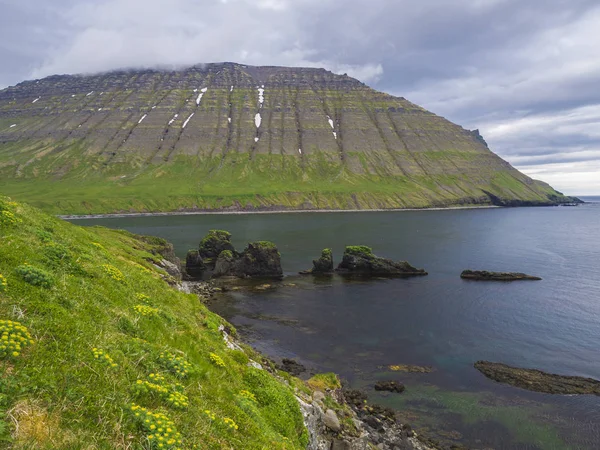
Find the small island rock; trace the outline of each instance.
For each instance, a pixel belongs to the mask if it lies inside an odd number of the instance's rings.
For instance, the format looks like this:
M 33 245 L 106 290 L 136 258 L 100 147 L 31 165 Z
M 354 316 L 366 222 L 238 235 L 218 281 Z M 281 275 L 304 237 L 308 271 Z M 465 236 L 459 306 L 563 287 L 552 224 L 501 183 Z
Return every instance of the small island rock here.
M 373 254 L 372 249 L 366 246 L 346 246 L 342 261 L 337 267 L 336 272 L 342 274 L 368 276 L 422 276 L 428 274 L 422 269 L 417 269 L 405 261 L 395 261 L 385 258 L 379 257 Z
M 333 273 L 334 269 L 334 264 L 333 260 L 332 251 L 330 248 L 327 248 L 322 250 L 321 256 L 317 259 L 313 260 L 313 267 L 312 269 L 300 272 L 300 274 L 328 274 Z
M 401 393 L 405 391 L 405 387 L 402 383 L 395 381 L 380 381 L 375 384 L 374 389 L 377 391 L 386 391 L 390 392 Z
M 474 280 L 481 281 L 506 281 L 529 280 L 541 280 L 540 277 L 533 276 L 522 273 L 514 272 L 496 272 L 482 271 L 464 270 L 461 274 L 461 278 Z
M 262 278 L 281 278 L 283 273 L 280 254 L 275 244 L 267 241 L 259 241 L 257 242 L 249 243 L 246 249 L 238 257 L 233 251 L 225 250 L 219 254 L 215 264 L 215 270 L 212 277 L 232 276 L 243 278 L 249 277 Z
M 497 363 L 486 361 L 477 361 L 473 366 L 487 377 L 495 381 L 532 391 L 551 394 L 559 394 L 563 395 L 572 394 L 589 394 L 600 395 L 600 381 L 594 379 L 575 376 L 566 376 L 548 373 L 535 369 L 525 369 L 512 367 L 501 363 Z

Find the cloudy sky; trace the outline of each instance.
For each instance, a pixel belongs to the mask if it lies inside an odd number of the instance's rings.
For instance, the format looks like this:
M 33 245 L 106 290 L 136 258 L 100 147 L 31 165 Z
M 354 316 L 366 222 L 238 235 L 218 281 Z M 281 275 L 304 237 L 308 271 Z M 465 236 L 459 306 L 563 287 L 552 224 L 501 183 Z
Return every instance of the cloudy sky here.
M 494 151 L 531 176 L 551 183 L 556 188 L 568 194 L 600 194 L 600 2 L 594 0 L 173 0 L 0 0 L 0 88 L 52 74 L 103 71 L 117 68 L 162 65 L 189 65 L 201 62 L 231 61 L 252 64 L 320 66 L 356 77 L 380 90 L 405 97 L 469 129 L 479 128 Z

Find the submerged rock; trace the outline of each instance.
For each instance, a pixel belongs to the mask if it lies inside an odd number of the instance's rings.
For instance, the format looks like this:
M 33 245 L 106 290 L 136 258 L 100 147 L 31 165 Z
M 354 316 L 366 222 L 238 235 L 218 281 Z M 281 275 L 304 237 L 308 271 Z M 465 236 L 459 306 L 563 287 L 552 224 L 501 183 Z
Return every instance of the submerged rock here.
M 553 394 L 559 394 L 563 395 L 572 394 L 589 394 L 600 395 L 600 381 L 594 379 L 575 376 L 566 376 L 548 373 L 534 369 L 525 369 L 512 367 L 501 363 L 495 363 L 487 361 L 477 361 L 473 366 L 487 377 L 493 380 L 532 391 Z
M 342 261 L 337 267 L 336 272 L 342 274 L 368 276 L 422 276 L 428 274 L 422 269 L 417 269 L 405 261 L 395 261 L 374 255 L 371 248 L 364 246 L 346 246 Z
M 482 271 L 464 270 L 461 274 L 461 278 L 465 279 L 469 279 L 483 281 L 506 281 L 529 280 L 541 280 L 540 277 L 533 276 L 522 273 L 514 272 L 496 272 Z
M 401 382 L 393 381 L 380 381 L 375 384 L 374 389 L 377 391 L 383 391 L 401 393 L 405 391 L 405 387 Z
M 434 371 L 433 367 L 429 366 L 406 365 L 401 364 L 397 365 L 390 365 L 386 367 L 388 369 L 392 371 L 398 372 L 417 373 L 430 373 Z
M 331 248 L 327 248 L 322 250 L 321 256 L 317 259 L 313 260 L 313 267 L 312 269 L 300 272 L 300 274 L 331 274 L 334 270 L 334 266 L 332 252 Z
M 307 370 L 306 369 L 305 366 L 299 363 L 295 360 L 287 358 L 283 358 L 281 364 L 277 366 L 278 369 L 286 372 L 293 376 L 298 376 Z

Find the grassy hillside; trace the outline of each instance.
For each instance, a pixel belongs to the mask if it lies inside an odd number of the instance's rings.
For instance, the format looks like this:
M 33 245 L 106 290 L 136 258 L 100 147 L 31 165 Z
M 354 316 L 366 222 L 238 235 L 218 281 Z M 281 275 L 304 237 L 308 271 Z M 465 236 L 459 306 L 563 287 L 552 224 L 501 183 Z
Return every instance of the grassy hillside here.
M 100 228 L 79 228 L 33 209 L 0 196 L 0 447 L 20 449 L 222 449 L 287 449 L 306 448 L 307 436 L 292 388 L 264 371 L 248 366 L 249 358 L 260 360 L 251 350 L 228 350 L 219 329 L 222 319 L 208 311 L 195 296 L 178 292 L 165 281 L 166 274 L 152 265 L 165 241 L 157 239 L 143 239 L 127 233 Z
M 478 132 L 469 131 L 406 100 L 373 90 L 355 79 L 320 69 L 246 66 L 228 63 L 199 66 L 177 71 L 130 71 L 87 76 L 56 76 L 23 83 L 0 91 L 0 191 L 50 211 L 66 214 L 235 208 L 314 209 L 361 209 L 503 204 L 550 204 L 567 200 L 548 185 L 532 180 L 492 153 Z

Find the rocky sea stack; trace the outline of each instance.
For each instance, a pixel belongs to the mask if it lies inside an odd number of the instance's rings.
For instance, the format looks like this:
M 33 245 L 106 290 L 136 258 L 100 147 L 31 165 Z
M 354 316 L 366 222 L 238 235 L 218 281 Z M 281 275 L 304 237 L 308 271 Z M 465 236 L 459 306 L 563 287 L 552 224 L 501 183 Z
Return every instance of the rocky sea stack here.
M 198 250 L 189 250 L 186 259 L 186 270 L 189 275 L 195 278 L 199 278 L 206 273 L 210 273 L 213 278 L 229 276 L 241 278 L 281 278 L 283 274 L 281 263 L 281 256 L 275 244 L 268 241 L 260 241 L 249 243 L 242 253 L 238 253 L 231 242 L 231 234 L 223 230 L 212 230 L 201 240 Z
M 594 379 L 575 376 L 566 376 L 548 373 L 534 369 L 525 369 L 513 367 L 500 363 L 495 363 L 487 361 L 479 361 L 474 364 L 474 367 L 487 377 L 495 381 L 532 391 L 553 394 L 569 395 L 576 394 L 589 394 L 600 395 L 600 381 Z
M 322 250 L 321 256 L 317 259 L 313 260 L 313 265 L 312 269 L 300 272 L 302 274 L 326 275 L 334 273 L 334 265 L 332 251 L 330 248 L 327 248 Z
M 235 249 L 231 241 L 231 233 L 223 230 L 210 230 L 208 234 L 202 239 L 199 246 L 198 255 L 204 264 L 211 269 L 215 269 L 216 262 L 221 253 L 226 251 L 232 254 L 235 254 Z
M 496 272 L 482 271 L 464 270 L 461 274 L 461 278 L 466 279 L 481 281 L 508 281 L 531 280 L 542 280 L 542 278 L 535 276 L 528 275 L 523 273 L 513 272 Z
M 372 249 L 366 246 L 347 246 L 344 252 L 342 261 L 337 267 L 336 272 L 342 275 L 371 276 L 423 276 L 428 274 L 424 269 L 419 269 L 414 267 L 405 261 L 395 261 L 374 255 Z

